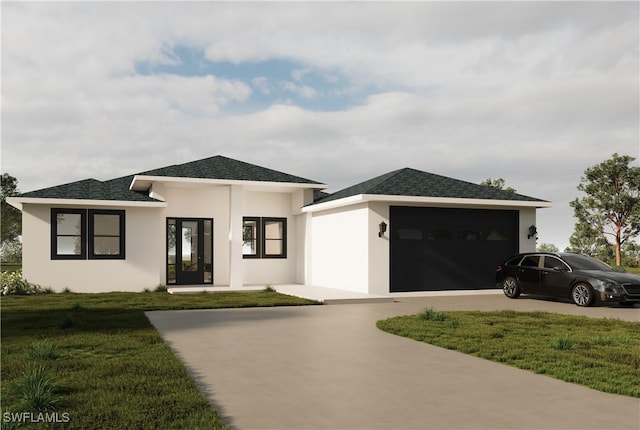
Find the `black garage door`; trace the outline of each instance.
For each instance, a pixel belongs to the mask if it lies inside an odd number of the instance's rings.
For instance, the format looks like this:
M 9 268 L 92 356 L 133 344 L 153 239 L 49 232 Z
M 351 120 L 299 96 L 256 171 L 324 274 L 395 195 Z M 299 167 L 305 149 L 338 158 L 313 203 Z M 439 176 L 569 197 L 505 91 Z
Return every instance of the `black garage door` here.
M 478 289 L 495 288 L 494 278 L 496 265 L 511 255 L 518 252 L 518 211 L 509 210 L 461 209 L 391 206 L 390 211 L 390 239 L 391 269 L 390 292 Z

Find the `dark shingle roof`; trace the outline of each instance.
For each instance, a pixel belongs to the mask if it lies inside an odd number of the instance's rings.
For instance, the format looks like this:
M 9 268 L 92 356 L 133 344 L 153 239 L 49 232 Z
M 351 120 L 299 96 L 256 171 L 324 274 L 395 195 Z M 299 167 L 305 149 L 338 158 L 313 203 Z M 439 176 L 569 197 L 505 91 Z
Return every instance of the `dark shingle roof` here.
M 142 172 L 136 175 L 232 180 L 239 180 L 269 182 L 278 182 L 302 184 L 318 184 L 318 182 L 291 175 L 281 172 L 221 156 L 216 156 L 205 159 Z M 159 200 L 151 198 L 144 192 L 133 191 L 129 189 L 135 174 L 102 182 L 95 179 L 89 179 L 25 193 L 19 197 L 40 198 L 127 201 L 156 202 Z
M 112 180 L 102 182 L 95 179 L 89 179 L 34 191 L 21 194 L 20 197 L 35 198 L 64 199 L 97 200 L 122 201 L 157 202 L 159 201 L 150 197 L 145 193 L 128 190 L 133 176 L 129 176 Z
M 232 159 L 222 156 L 215 156 L 210 158 L 152 170 L 138 174 L 140 175 L 195 178 L 233 180 L 306 184 L 320 184 L 318 182 L 248 163 Z
M 475 184 L 430 173 L 408 168 L 403 168 L 338 191 L 316 201 L 312 204 L 317 204 L 357 195 L 364 194 L 399 196 L 410 196 L 444 198 L 479 199 L 542 202 L 542 200 L 487 186 Z

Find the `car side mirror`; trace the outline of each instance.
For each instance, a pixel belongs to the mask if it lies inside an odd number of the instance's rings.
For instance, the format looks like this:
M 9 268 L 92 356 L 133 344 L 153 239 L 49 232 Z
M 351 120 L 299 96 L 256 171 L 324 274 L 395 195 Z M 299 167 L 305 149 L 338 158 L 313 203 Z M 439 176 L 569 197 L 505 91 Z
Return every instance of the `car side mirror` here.
M 563 272 L 567 270 L 566 269 L 564 266 L 554 266 L 553 269 L 555 271 Z

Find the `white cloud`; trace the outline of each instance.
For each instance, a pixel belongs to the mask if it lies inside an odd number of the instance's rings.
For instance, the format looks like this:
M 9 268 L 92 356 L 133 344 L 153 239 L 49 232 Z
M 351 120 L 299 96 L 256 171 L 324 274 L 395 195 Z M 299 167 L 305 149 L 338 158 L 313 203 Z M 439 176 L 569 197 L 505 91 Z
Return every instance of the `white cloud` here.
M 263 76 L 262 76 L 254 78 L 251 82 L 260 92 L 261 93 L 265 95 L 271 94 L 272 90 L 272 88 L 267 77 Z
M 477 182 L 490 177 L 502 177 L 522 193 L 555 201 L 556 207 L 540 211 L 541 240 L 565 246 L 574 224 L 567 203 L 577 195 L 576 186 L 584 170 L 616 152 L 639 157 L 639 5 L 635 3 L 584 2 L 248 3 L 206 2 L 93 3 L 7 3 L 2 5 L 2 170 L 17 176 L 23 191 L 91 177 L 104 179 L 220 153 L 328 183 L 333 190 L 405 166 Z M 287 60 L 299 64 L 288 82 L 262 73 L 250 78 L 136 73 L 138 64 L 177 64 L 174 48 L 178 45 L 204 51 L 207 60 L 249 64 L 264 60 Z M 282 97 L 281 89 L 306 100 L 322 101 L 333 96 L 363 95 L 362 101 L 323 112 L 304 110 L 291 100 L 275 101 L 267 109 L 238 114 L 234 107 L 251 104 L 253 96 Z M 340 88 L 314 88 L 311 77 L 341 83 Z
M 318 96 L 318 91 L 311 87 L 306 85 L 298 85 L 293 82 L 287 81 L 281 83 L 281 86 L 284 90 L 292 92 L 303 98 L 308 99 L 312 99 Z

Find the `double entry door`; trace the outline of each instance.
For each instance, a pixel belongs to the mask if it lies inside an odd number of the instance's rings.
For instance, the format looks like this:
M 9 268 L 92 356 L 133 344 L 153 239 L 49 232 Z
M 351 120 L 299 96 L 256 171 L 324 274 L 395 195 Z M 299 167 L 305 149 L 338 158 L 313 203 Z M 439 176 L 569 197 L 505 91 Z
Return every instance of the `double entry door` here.
M 213 219 L 201 218 L 167 218 L 167 285 L 186 285 L 209 284 L 213 283 Z

